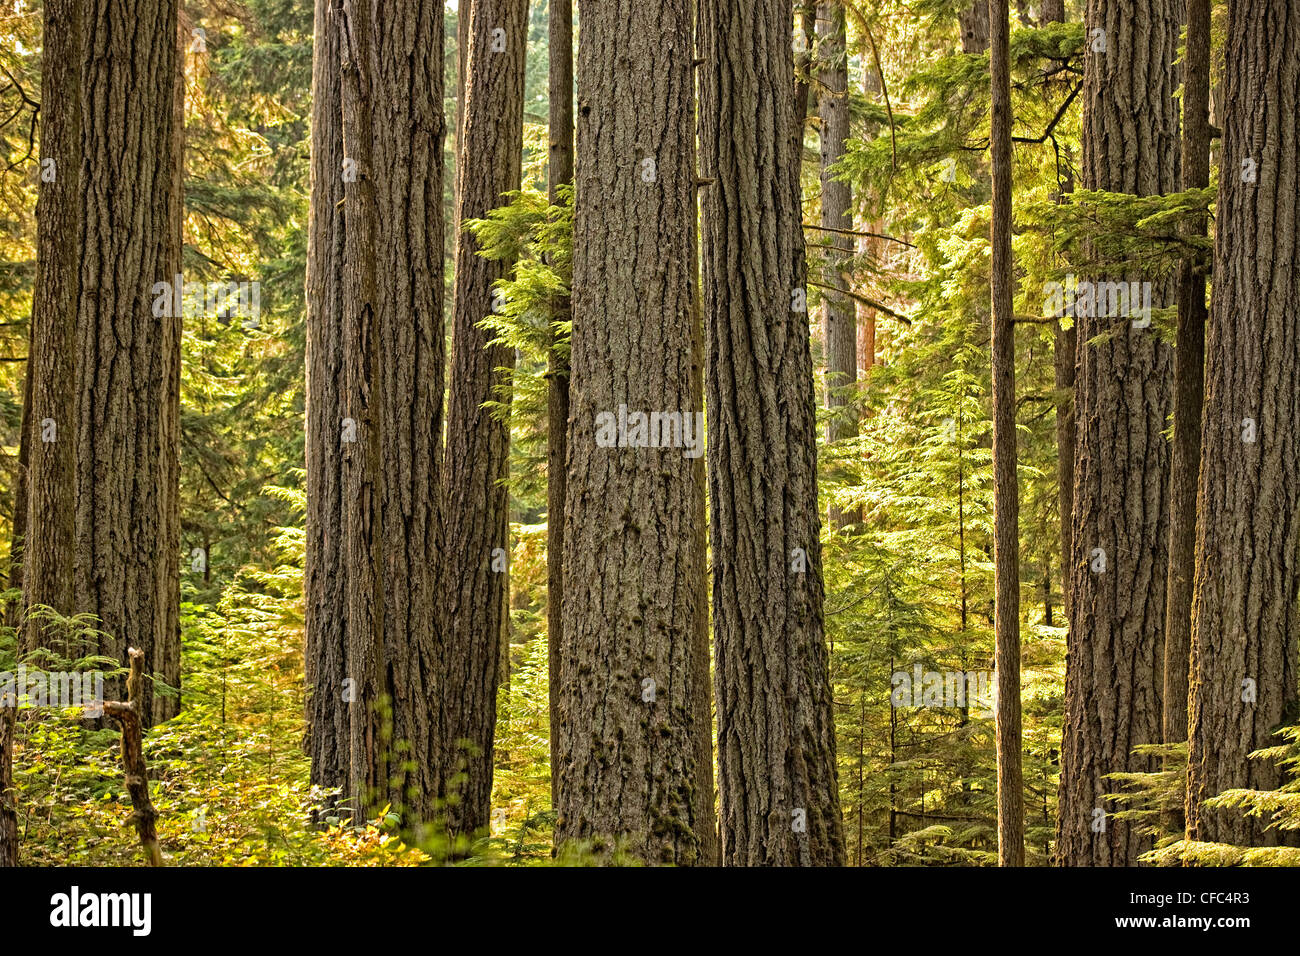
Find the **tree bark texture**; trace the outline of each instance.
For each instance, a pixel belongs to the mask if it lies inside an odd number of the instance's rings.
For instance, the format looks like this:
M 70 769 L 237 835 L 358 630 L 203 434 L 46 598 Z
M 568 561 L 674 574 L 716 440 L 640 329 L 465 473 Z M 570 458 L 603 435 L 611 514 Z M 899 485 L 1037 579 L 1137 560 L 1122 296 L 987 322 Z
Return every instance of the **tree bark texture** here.
M 692 397 L 692 278 L 696 172 L 693 128 L 692 21 L 690 0 L 670 0 L 658 5 L 580 2 L 571 394 L 566 521 L 563 684 L 568 716 L 561 733 L 563 762 L 557 842 L 580 841 L 602 856 L 620 851 L 651 864 L 702 863 L 697 788 L 696 681 L 705 680 L 693 649 L 700 609 L 698 537 L 694 523 L 698 473 L 686 446 L 686 426 L 697 443 L 701 438 Z M 600 444 L 600 415 L 621 418 L 620 405 L 628 415 L 655 412 L 680 415 L 684 429 L 662 447 Z
M 1209 811 L 1200 802 L 1229 788 L 1275 789 L 1281 780 L 1277 766 L 1247 757 L 1251 751 L 1281 742 L 1270 733 L 1283 723 L 1297 724 L 1296 689 L 1298 546 L 1300 542 L 1300 339 L 1296 334 L 1295 304 L 1300 294 L 1300 250 L 1297 246 L 1300 188 L 1295 160 L 1300 141 L 1300 7 L 1285 0 L 1235 0 L 1229 5 L 1222 178 L 1218 209 L 1199 489 L 1189 708 L 1188 838 L 1245 845 L 1295 844 L 1295 835 L 1263 830 L 1266 820 L 1244 818 L 1240 811 Z
M 1167 569 L 1169 450 L 1163 433 L 1171 405 L 1172 350 L 1133 313 L 1096 306 L 1076 316 L 1077 340 L 1075 487 L 1071 564 L 1072 593 L 1057 844 L 1058 862 L 1067 865 L 1130 865 L 1149 845 L 1132 824 L 1110 817 L 1104 795 L 1118 786 L 1104 777 L 1114 772 L 1155 770 L 1152 759 L 1132 756 L 1134 746 L 1161 740 L 1165 587 Z M 1183 6 L 1178 0 L 1103 2 L 1091 0 L 1085 22 L 1089 45 L 1084 79 L 1083 188 L 1146 195 L 1171 193 L 1180 187 L 1176 62 Z M 1151 282 L 1151 307 L 1167 306 L 1174 298 L 1173 282 L 1156 277 L 1114 274 L 1090 277 L 1098 281 Z
M 845 853 L 836 776 L 834 733 L 824 627 L 816 474 L 816 434 L 799 190 L 800 126 L 795 115 L 790 6 L 779 0 L 701 0 L 699 21 L 700 83 L 699 121 L 703 176 L 714 181 L 703 193 L 703 288 L 707 347 L 706 401 L 709 412 L 708 447 L 722 859 L 726 865 L 843 865 Z

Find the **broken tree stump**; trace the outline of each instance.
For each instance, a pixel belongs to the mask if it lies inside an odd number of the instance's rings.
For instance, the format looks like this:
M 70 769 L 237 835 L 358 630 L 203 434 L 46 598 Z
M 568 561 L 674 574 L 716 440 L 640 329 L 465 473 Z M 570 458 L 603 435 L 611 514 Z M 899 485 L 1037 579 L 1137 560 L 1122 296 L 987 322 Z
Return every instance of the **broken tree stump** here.
M 130 674 L 127 682 L 129 702 L 106 701 L 103 705 L 104 714 L 118 723 L 121 728 L 121 748 L 127 788 L 134 809 L 133 818 L 142 847 L 150 864 L 154 866 L 163 866 L 163 859 L 156 831 L 157 813 L 150 799 L 148 772 L 142 749 L 142 724 L 139 712 L 140 691 L 143 685 L 143 652 L 136 648 L 130 648 L 128 652 L 130 663 Z

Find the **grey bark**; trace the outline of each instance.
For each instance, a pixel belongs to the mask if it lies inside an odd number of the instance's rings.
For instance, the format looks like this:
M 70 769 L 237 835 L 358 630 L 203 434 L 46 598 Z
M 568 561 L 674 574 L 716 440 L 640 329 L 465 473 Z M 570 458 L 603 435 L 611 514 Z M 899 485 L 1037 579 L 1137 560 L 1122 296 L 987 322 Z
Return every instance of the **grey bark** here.
M 563 761 L 557 843 L 580 842 L 604 857 L 620 851 L 651 864 L 694 864 L 702 859 L 697 789 L 696 682 L 703 679 L 693 647 L 700 612 L 698 530 L 695 525 L 698 473 L 681 436 L 664 447 L 598 446 L 603 414 L 680 413 L 700 439 L 693 410 L 691 357 L 693 224 L 696 171 L 693 129 L 692 22 L 690 0 L 618 6 L 579 0 L 578 97 L 570 424 L 566 510 L 563 689 L 568 713 L 560 738 Z

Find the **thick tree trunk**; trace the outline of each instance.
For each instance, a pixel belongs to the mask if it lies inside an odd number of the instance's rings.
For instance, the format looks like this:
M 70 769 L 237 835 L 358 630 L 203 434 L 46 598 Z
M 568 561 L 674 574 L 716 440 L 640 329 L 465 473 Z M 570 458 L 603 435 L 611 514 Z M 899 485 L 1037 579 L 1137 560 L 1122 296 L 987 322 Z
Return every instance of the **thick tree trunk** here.
M 440 460 L 443 359 L 442 290 L 443 286 L 442 151 L 445 129 L 442 108 L 442 11 L 432 0 L 400 4 L 393 0 L 345 0 L 341 24 L 343 185 L 346 217 L 343 286 L 343 484 L 348 676 L 355 681 L 349 722 L 350 794 L 359 813 L 387 804 L 413 829 L 433 818 L 441 774 L 438 653 L 442 625 L 436 588 L 441 557 Z
M 857 436 L 858 429 L 857 412 L 851 408 L 847 391 L 857 380 L 857 340 L 855 304 L 846 295 L 853 244 L 848 231 L 853 229 L 851 186 L 837 178 L 835 167 L 844 156 L 850 130 L 845 12 L 842 3 L 820 4 L 817 9 L 817 81 L 820 140 L 821 224 L 824 228 L 821 281 L 824 286 L 823 329 L 826 352 L 825 404 L 833 413 L 827 425 L 827 444 Z M 831 507 L 828 520 L 833 530 L 843 529 L 861 521 L 856 509 L 845 511 Z
M 999 865 L 1021 867 L 1024 863 L 1024 812 L 1022 766 L 1020 676 L 1018 490 L 1015 411 L 1014 268 L 1011 246 L 1012 220 L 1012 189 L 1011 108 L 1009 50 L 1009 12 L 1007 0 L 989 0 L 991 35 L 991 116 L 992 222 L 991 227 L 993 460 L 994 474 L 995 655 L 998 691 L 996 717 L 998 828 Z
M 1266 761 L 1247 759 L 1250 751 L 1280 743 L 1271 733 L 1281 723 L 1296 723 L 1297 584 L 1300 537 L 1300 339 L 1296 335 L 1295 303 L 1300 296 L 1300 249 L 1297 245 L 1300 187 L 1295 160 L 1300 142 L 1300 7 L 1287 0 L 1238 0 L 1229 6 L 1223 165 L 1217 220 L 1200 479 L 1195 576 L 1187 813 L 1188 838 L 1250 846 L 1296 841 L 1235 810 L 1205 810 L 1200 802 L 1229 788 L 1275 789 L 1280 781 L 1279 768 Z
M 561 669 L 563 636 L 563 549 L 564 543 L 567 433 L 569 413 L 569 370 L 566 358 L 555 346 L 553 326 L 548 362 L 547 573 L 548 677 L 552 806 L 558 806 L 560 769 L 559 730 L 563 718 Z M 552 0 L 549 10 L 549 140 L 548 195 L 551 205 L 560 204 L 559 187 L 573 183 L 574 150 L 572 0 Z M 566 297 L 557 301 L 553 322 L 562 322 L 571 318 L 571 301 Z
M 794 108 L 789 5 L 781 0 L 701 0 L 700 13 L 701 98 L 699 110 L 703 176 L 715 181 L 704 190 L 704 306 L 708 346 L 709 465 L 722 856 L 727 865 L 843 865 L 845 853 L 836 774 L 834 729 L 823 618 L 816 473 L 816 438 L 799 189 L 800 135 Z
M 508 494 L 504 481 L 508 475 L 509 427 L 483 405 L 501 399 L 502 369 L 513 369 L 514 350 L 488 343 L 490 336 L 478 324 L 493 311 L 494 284 L 506 275 L 509 264 L 480 257 L 473 236 L 463 233 L 458 240 L 452 359 L 444 481 L 447 541 L 454 543 L 446 558 L 443 598 L 447 624 L 444 671 L 450 693 L 443 695 L 445 781 L 459 778 L 458 795 L 446 809 L 450 830 L 467 835 L 488 827 L 497 695 L 505 636 L 508 583 Z M 524 75 L 528 17 L 527 0 L 474 0 L 468 50 L 462 164 L 458 171 L 459 223 L 482 217 L 506 201 L 502 194 L 520 188 Z
M 177 8 L 175 0 L 93 0 L 85 9 L 82 183 L 84 218 L 76 356 L 77 428 L 76 564 L 73 594 L 77 610 L 95 615 L 105 633 L 99 652 L 125 661 L 128 641 L 141 647 L 147 677 L 160 670 L 174 616 L 166 606 L 175 601 L 169 552 L 180 548 L 169 513 L 176 428 L 172 421 L 181 323 L 174 285 L 181 266 L 175 231 L 177 145 L 175 103 Z M 146 679 L 139 704 L 142 722 L 151 723 L 154 713 L 152 680 Z M 105 694 L 118 697 L 117 681 L 107 681 Z
M 342 457 L 345 433 L 342 399 L 343 291 L 345 220 L 343 204 L 344 164 L 342 125 L 340 24 L 342 0 L 317 0 L 315 11 L 314 36 L 310 219 L 308 229 L 306 369 L 306 436 L 307 494 L 305 578 L 305 666 L 312 783 L 327 788 L 346 788 L 350 766 L 349 699 L 355 700 L 347 654 L 346 588 L 349 568 L 343 557 Z
M 577 160 L 574 252 L 572 368 L 566 527 L 563 680 L 568 716 L 561 735 L 563 763 L 557 842 L 585 841 L 603 857 L 620 850 L 648 863 L 691 864 L 702 861 L 696 798 L 695 682 L 704 679 L 693 651 L 699 608 L 695 456 L 702 450 L 702 431 L 692 403 L 692 244 L 696 170 L 692 115 L 692 28 L 690 0 L 624 7 L 582 0 L 579 7 Z M 637 416 L 674 416 L 682 427 L 637 426 Z
M 1206 273 L 1190 260 L 1182 261 L 1178 272 L 1178 323 L 1175 356 L 1174 391 L 1174 429 L 1170 505 L 1170 539 L 1164 652 L 1163 737 L 1166 742 L 1187 740 L 1187 693 L 1189 673 L 1192 596 L 1195 555 L 1196 499 L 1200 459 L 1201 422 L 1204 385 L 1204 338 L 1206 317 Z M 1187 32 L 1184 74 L 1182 156 L 1183 189 L 1209 185 L 1210 139 L 1208 108 L 1210 65 L 1210 0 L 1187 0 Z M 1204 236 L 1207 224 L 1203 218 L 1191 227 L 1192 234 Z
M 1114 772 L 1155 770 L 1152 759 L 1132 756 L 1134 746 L 1161 740 L 1164 606 L 1167 567 L 1169 450 L 1163 434 L 1170 408 L 1172 351 L 1132 308 L 1115 310 L 1096 303 L 1076 316 L 1078 356 L 1071 625 L 1068 646 L 1057 849 L 1064 865 L 1130 865 L 1149 844 L 1132 824 L 1107 816 L 1104 795 L 1117 785 L 1104 777 Z M 1085 64 L 1083 187 L 1142 195 L 1169 193 L 1180 187 L 1176 63 L 1182 5 L 1178 0 L 1090 2 L 1086 22 L 1090 44 Z M 1151 282 L 1151 307 L 1160 308 L 1173 300 L 1172 283 L 1153 276 L 1114 274 L 1092 277 L 1099 281 Z
M 23 555 L 23 606 L 46 605 L 67 616 L 75 612 L 71 555 L 75 553 L 76 436 L 75 349 L 79 283 L 81 203 L 81 95 L 82 3 L 78 0 L 47 0 L 44 10 L 41 137 L 43 175 L 37 205 L 37 275 L 33 298 L 31 344 L 28 367 L 30 419 L 35 422 L 34 444 L 29 445 L 26 514 Z M 42 645 L 65 657 L 73 651 L 58 630 L 42 631 L 38 622 L 23 620 L 22 645 L 27 650 Z

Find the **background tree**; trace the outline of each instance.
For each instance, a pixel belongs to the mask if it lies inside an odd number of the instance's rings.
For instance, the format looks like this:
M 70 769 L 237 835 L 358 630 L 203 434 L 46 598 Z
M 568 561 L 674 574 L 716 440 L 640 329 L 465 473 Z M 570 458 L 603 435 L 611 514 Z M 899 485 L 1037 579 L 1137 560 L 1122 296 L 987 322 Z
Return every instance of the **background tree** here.
M 992 315 L 992 368 L 994 495 L 995 626 L 997 683 L 998 811 L 999 864 L 1018 867 L 1024 863 L 1024 805 L 1021 744 L 1019 580 L 1019 496 L 1016 447 L 1015 348 L 1013 316 L 1014 262 L 1011 251 L 1012 215 L 1012 172 L 1009 43 L 1009 12 L 1006 0 L 988 0 L 991 29 L 991 124 L 990 157 L 993 179 L 991 253 Z
M 822 304 L 822 328 L 826 358 L 825 404 L 831 413 L 827 426 L 827 443 L 832 444 L 857 434 L 857 411 L 851 395 L 857 379 L 857 337 L 855 304 L 846 295 L 853 251 L 851 232 L 853 227 L 851 186 L 843 180 L 837 166 L 844 154 L 850 130 L 845 8 L 841 2 L 819 4 L 817 8 L 817 67 L 816 80 L 820 141 L 821 219 L 823 252 L 818 284 L 826 289 Z M 831 507 L 829 525 L 836 530 L 853 524 L 858 517 L 851 512 Z
M 550 727 L 558 729 L 563 719 L 560 672 L 563 640 L 563 562 L 569 386 L 568 358 L 558 331 L 562 323 L 571 321 L 571 301 L 566 295 L 557 302 L 548 354 L 547 413 L 547 615 Z M 573 103 L 574 97 L 572 0 L 551 0 L 548 8 L 549 64 L 548 91 L 549 119 L 548 201 L 553 207 L 562 204 L 561 187 L 572 186 L 574 163 Z M 552 802 L 558 802 L 561 761 L 556 733 L 551 735 Z
M 1187 739 L 1187 685 L 1189 673 L 1192 592 L 1195 564 L 1196 497 L 1199 468 L 1204 381 L 1206 302 L 1206 270 L 1195 256 L 1186 256 L 1179 264 L 1173 407 L 1174 426 L 1170 486 L 1170 540 L 1164 640 L 1163 738 L 1167 743 Z M 1209 89 L 1210 85 L 1210 0 L 1188 0 L 1183 76 L 1181 164 L 1184 189 L 1208 187 L 1210 171 Z M 1204 237 L 1208 221 L 1203 216 L 1189 226 L 1189 235 Z

